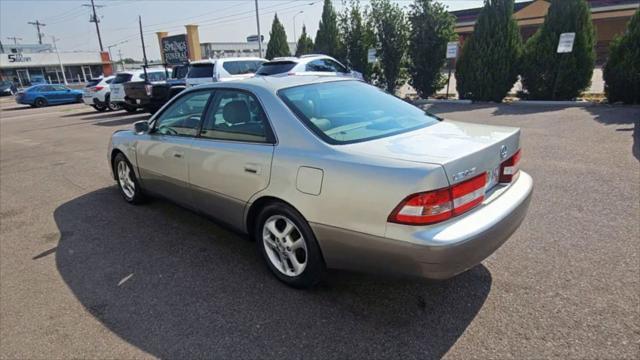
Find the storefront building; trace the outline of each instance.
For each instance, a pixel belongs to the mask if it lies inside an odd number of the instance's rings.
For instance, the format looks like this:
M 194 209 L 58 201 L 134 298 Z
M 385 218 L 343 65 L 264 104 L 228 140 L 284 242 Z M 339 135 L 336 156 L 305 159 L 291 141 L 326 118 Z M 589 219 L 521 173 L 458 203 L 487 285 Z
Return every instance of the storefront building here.
M 628 22 L 640 5 L 639 0 L 587 0 L 591 8 L 591 17 L 596 29 L 597 39 L 596 49 L 597 55 L 596 65 L 601 65 L 606 61 L 610 42 L 617 36 L 623 34 Z M 543 23 L 550 5 L 549 1 L 543 0 L 536 0 L 532 1 L 520 2 L 515 4 L 513 18 L 517 20 L 524 41 L 532 36 Z M 475 8 L 451 12 L 457 18 L 455 31 L 459 34 L 461 42 L 472 33 L 481 8 Z
M 3 46 L 0 52 L 0 80 L 12 80 L 17 85 L 23 87 L 38 83 L 64 83 L 65 76 L 68 83 L 81 83 L 98 76 L 111 74 L 111 67 L 107 53 L 91 52 L 60 52 L 59 55 L 51 50 L 51 46 L 44 44 L 39 47 L 32 45 L 22 45 Z M 64 77 L 59 63 L 63 63 Z

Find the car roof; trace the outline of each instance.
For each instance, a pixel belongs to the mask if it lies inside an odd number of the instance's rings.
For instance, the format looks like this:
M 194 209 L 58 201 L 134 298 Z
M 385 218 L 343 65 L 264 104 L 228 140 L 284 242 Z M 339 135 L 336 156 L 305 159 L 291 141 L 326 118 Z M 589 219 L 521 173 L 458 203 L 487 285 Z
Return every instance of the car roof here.
M 193 61 L 189 64 L 204 64 L 220 62 L 235 61 L 266 61 L 268 60 L 262 58 L 256 57 L 229 57 L 225 58 L 212 58 L 201 60 Z
M 278 57 L 274 58 L 265 64 L 275 63 L 288 62 L 293 62 L 299 64 L 305 64 L 315 60 L 322 59 L 330 59 L 339 62 L 338 60 L 330 56 L 321 54 L 310 54 L 306 55 L 303 55 L 299 57 Z
M 303 75 L 289 75 L 291 76 L 279 77 L 270 77 L 272 76 L 256 77 L 250 78 L 239 81 L 220 82 L 197 86 L 196 89 L 211 88 L 235 88 L 242 89 L 261 88 L 276 92 L 281 89 L 304 85 L 317 83 L 321 83 L 337 81 L 359 81 L 355 79 L 335 76 Z

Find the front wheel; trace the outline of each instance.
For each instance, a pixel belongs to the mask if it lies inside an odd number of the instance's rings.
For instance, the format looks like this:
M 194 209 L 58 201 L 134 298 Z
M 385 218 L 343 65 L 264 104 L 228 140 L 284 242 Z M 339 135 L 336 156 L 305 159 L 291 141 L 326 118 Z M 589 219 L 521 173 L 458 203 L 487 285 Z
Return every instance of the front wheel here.
M 113 166 L 115 171 L 120 192 L 124 199 L 131 204 L 138 204 L 144 201 L 144 196 L 138 182 L 131 164 L 122 153 L 118 153 L 114 159 Z
M 92 105 L 92 106 L 95 110 L 99 112 L 103 112 L 107 110 L 108 108 L 106 106 L 102 105 L 103 106 L 99 105 Z
M 305 219 L 294 209 L 282 203 L 273 203 L 266 206 L 259 214 L 254 232 L 257 245 L 270 270 L 280 280 L 290 286 L 298 288 L 308 288 L 318 283 L 324 274 L 325 266 L 320 249 L 313 233 Z

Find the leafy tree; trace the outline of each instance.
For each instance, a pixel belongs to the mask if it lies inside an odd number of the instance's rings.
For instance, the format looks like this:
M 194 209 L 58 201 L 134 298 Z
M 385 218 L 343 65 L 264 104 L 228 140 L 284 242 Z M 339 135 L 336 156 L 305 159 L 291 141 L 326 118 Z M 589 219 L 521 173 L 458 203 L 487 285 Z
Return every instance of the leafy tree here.
M 287 42 L 287 38 L 285 30 L 282 24 L 279 20 L 276 13 L 275 15 L 270 33 L 270 37 L 269 41 L 267 45 L 266 58 L 268 59 L 272 59 L 276 57 L 290 56 L 290 50 Z
M 368 51 L 373 45 L 373 35 L 368 29 L 360 5 L 359 0 L 352 0 L 348 6 L 345 6 L 344 12 L 340 16 L 340 32 L 344 46 L 344 54 L 348 65 L 355 70 L 361 72 L 368 80 L 370 73 L 370 66 L 368 62 Z
M 324 0 L 323 10 L 316 35 L 314 47 L 314 53 L 329 55 L 344 61 L 343 51 L 343 47 L 341 46 L 336 13 L 332 5 L 331 0 Z
M 408 69 L 411 77 L 410 83 L 422 98 L 426 98 L 434 93 L 444 85 L 446 78 L 442 75 L 441 70 L 445 63 L 447 43 L 457 38 L 455 31 L 455 17 L 449 13 L 444 5 L 432 0 L 415 0 L 411 6 L 408 18 L 411 28 L 409 39 L 408 55 L 410 60 Z
M 501 102 L 517 80 L 517 67 L 522 47 L 522 41 L 516 21 L 512 17 L 514 6 L 514 0 L 485 0 L 484 7 L 479 15 L 472 35 L 465 42 L 456 65 L 456 74 L 457 88 L 460 98 L 478 101 L 490 101 Z
M 552 0 L 543 25 L 526 43 L 523 57 L 521 74 L 526 96 L 533 99 L 572 100 L 590 85 L 595 61 L 595 52 L 594 47 L 596 39 L 589 6 L 585 0 Z M 572 53 L 558 54 L 557 50 L 560 34 L 572 32 L 576 35 Z
M 620 101 L 629 104 L 640 104 L 640 11 L 639 9 L 631 19 L 628 25 L 627 32 L 622 36 L 615 39 L 611 44 L 609 58 L 604 68 L 603 75 L 605 82 L 605 92 L 610 103 L 618 102 Z
M 313 52 L 314 45 L 313 41 L 307 34 L 306 30 L 306 26 L 303 25 L 302 32 L 302 33 L 297 43 L 295 56 L 298 57 L 302 55 L 309 54 Z
M 402 9 L 399 5 L 388 0 L 371 0 L 371 20 L 375 32 L 377 56 L 382 73 L 385 87 L 387 91 L 393 93 L 401 80 L 401 70 L 407 47 L 408 33 L 406 17 Z

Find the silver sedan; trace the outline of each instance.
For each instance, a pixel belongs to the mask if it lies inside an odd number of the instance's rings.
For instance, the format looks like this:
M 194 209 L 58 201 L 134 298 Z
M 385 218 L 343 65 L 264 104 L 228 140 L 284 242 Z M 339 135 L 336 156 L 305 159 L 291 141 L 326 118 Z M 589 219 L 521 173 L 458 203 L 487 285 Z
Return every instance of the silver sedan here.
M 374 87 L 358 81 L 331 77 L 290 76 L 282 78 L 265 77 L 196 87 L 176 96 L 148 121 L 137 122 L 132 131 L 119 131 L 113 134 L 108 152 L 108 161 L 123 197 L 128 203 L 139 204 L 149 195 L 162 197 L 211 216 L 252 237 L 270 270 L 283 282 L 296 287 L 307 287 L 319 282 L 326 268 L 335 268 L 397 273 L 435 279 L 449 278 L 478 264 L 502 245 L 518 227 L 525 216 L 533 189 L 531 177 L 520 169 L 520 131 L 516 128 L 479 125 L 440 119 Z

